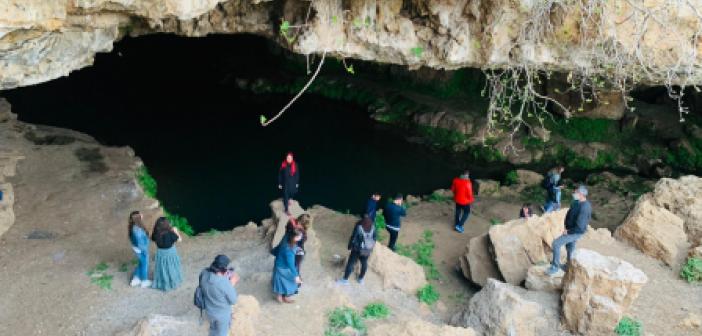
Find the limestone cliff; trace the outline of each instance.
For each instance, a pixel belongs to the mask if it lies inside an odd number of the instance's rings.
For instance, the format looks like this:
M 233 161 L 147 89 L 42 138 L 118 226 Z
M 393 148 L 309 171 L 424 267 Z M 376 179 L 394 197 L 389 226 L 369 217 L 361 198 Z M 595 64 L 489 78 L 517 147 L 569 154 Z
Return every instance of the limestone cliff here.
M 520 64 L 536 68 L 567 71 L 594 68 L 593 72 L 606 74 L 613 68 L 625 68 L 642 82 L 661 84 L 665 82 L 702 83 L 702 71 L 697 71 L 701 59 L 702 0 L 645 1 L 563 0 L 536 1 L 527 0 L 276 0 L 6 0 L 0 3 L 0 89 L 29 85 L 66 75 L 71 71 L 91 64 L 95 53 L 111 50 L 113 42 L 128 34 L 136 35 L 157 32 L 169 32 L 189 36 L 201 36 L 212 33 L 253 33 L 269 37 L 296 52 L 306 54 L 330 53 L 334 55 L 380 62 L 449 69 L 465 67 L 502 68 Z M 282 21 L 288 21 L 291 27 L 279 34 Z

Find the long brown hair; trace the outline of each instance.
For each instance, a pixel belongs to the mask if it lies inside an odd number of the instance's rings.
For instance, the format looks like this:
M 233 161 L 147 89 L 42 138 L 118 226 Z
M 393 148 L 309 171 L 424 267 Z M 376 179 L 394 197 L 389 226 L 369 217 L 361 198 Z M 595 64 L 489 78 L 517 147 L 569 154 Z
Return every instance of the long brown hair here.
M 302 231 L 300 230 L 294 230 L 292 234 L 288 235 L 288 240 L 287 242 L 290 248 L 293 248 L 296 244 L 295 238 L 300 235 L 302 235 Z
M 311 216 L 308 214 L 301 214 L 297 219 L 298 224 L 300 224 L 306 233 L 307 230 L 308 231 L 311 225 Z
M 156 221 L 153 232 L 151 237 L 154 241 L 159 237 L 164 234 L 164 233 L 173 231 L 171 224 L 167 218 L 165 217 L 159 217 Z
M 141 214 L 139 211 L 134 211 L 130 213 L 128 221 L 128 236 L 131 240 L 131 235 L 133 227 L 135 226 L 139 227 L 144 230 L 144 231 L 148 237 L 149 233 L 145 226 L 144 226 L 142 221 Z

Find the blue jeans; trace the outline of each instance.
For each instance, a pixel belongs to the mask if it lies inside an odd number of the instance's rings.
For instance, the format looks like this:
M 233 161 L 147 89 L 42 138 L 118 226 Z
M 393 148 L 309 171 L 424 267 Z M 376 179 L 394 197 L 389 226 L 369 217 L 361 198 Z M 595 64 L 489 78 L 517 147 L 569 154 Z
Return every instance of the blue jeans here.
M 149 261 L 148 250 L 143 250 L 139 253 L 135 253 L 136 258 L 137 256 L 138 262 L 136 269 L 135 267 L 134 276 L 141 280 L 148 280 L 148 263 Z
M 463 227 L 468 218 L 469 218 L 471 210 L 471 205 L 469 204 L 465 205 L 461 205 L 457 203 L 455 205 L 455 226 Z
M 565 234 L 554 240 L 553 244 L 553 256 L 552 265 L 555 267 L 560 268 L 560 258 L 561 248 L 565 245 L 567 252 L 567 261 L 569 262 L 576 247 L 576 243 L 582 236 L 582 234 Z
M 553 188 L 548 194 L 546 204 L 544 205 L 544 209 L 546 213 L 556 210 L 560 209 L 561 205 L 561 189 L 559 188 Z
M 226 336 L 229 334 L 229 330 L 231 325 L 231 315 L 227 316 L 210 316 L 208 313 L 209 324 L 210 322 L 209 331 L 209 336 Z

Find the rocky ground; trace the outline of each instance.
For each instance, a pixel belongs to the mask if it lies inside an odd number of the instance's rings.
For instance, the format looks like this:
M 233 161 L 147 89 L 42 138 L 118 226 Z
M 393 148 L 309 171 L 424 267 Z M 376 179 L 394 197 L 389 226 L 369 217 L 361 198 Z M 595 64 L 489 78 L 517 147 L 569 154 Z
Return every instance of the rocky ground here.
M 441 301 L 431 307 L 419 303 L 414 293 L 425 282 L 421 267 L 378 246 L 366 283 L 362 286 L 352 281 L 348 287 L 334 284 L 342 271 L 338 256 L 345 257 L 347 239 L 356 218 L 317 206 L 306 209 L 315 219 L 302 272 L 304 284 L 295 304 L 279 305 L 270 293 L 270 276 L 273 260 L 268 251 L 282 216 L 279 203 L 272 203 L 272 218 L 257 225 L 251 224 L 226 232 L 186 239 L 177 246 L 183 261 L 184 285 L 169 294 L 149 289 L 136 289 L 128 287 L 132 256 L 126 233 L 126 218 L 131 210 L 144 210 L 150 224 L 159 213 L 157 202 L 145 197 L 133 178 L 140 161 L 129 148 L 105 148 L 86 135 L 60 129 L 22 124 L 0 115 L 0 152 L 7 158 L 0 162 L 5 191 L 12 185 L 14 222 L 0 238 L 0 285 L 4 294 L 0 310 L 0 335 L 185 335 L 204 334 L 205 325 L 201 325 L 191 299 L 198 273 L 219 252 L 230 255 L 242 279 L 238 288 L 243 302 L 235 308 L 238 335 L 322 335 L 326 327 L 326 314 L 335 307 L 350 305 L 359 309 L 370 302 L 383 301 L 393 312 L 388 320 L 369 322 L 369 335 L 473 335 L 471 329 L 440 327 L 448 322 L 473 328 L 477 334 L 504 335 L 494 326 L 507 325 L 505 316 L 516 316 L 515 322 L 528 322 L 536 310 L 540 324 L 519 323 L 512 325 L 527 334 L 567 334 L 560 317 L 560 295 L 519 288 L 521 281 L 513 285 L 492 281 L 480 295 L 474 295 L 480 288 L 464 278 L 459 262 L 470 239 L 489 232 L 521 229 L 518 223 L 508 221 L 517 216 L 520 202 L 533 196 L 539 176 L 521 171 L 518 185 L 499 188 L 495 182 L 484 181 L 465 234 L 452 231 L 453 204 L 440 198 L 413 200 L 398 241 L 406 246 L 419 240 L 425 230 L 431 230 L 436 247 L 434 259 L 441 277 L 432 282 L 441 292 Z M 610 233 L 601 230 L 588 235 L 578 247 L 626 261 L 647 275 L 647 283 L 623 296 L 635 298 L 624 314 L 641 320 L 649 335 L 699 335 L 702 331 L 693 318 L 702 314 L 702 287 L 690 285 L 678 278 L 680 254 L 670 254 L 677 246 L 661 239 L 641 246 L 611 238 Z M 593 226 L 614 230 L 634 206 L 636 195 L 620 191 L 627 182 L 606 174 L 592 179 L 591 193 L 596 216 Z M 112 289 L 107 291 L 92 283 L 86 273 L 102 262 L 107 263 Z M 697 213 L 682 213 L 683 204 L 655 204 L 683 217 L 686 233 Z M 540 249 L 547 257 L 550 249 L 547 241 Z M 627 232 L 644 232 L 634 227 Z M 676 260 L 670 267 L 664 261 Z M 304 210 L 295 206 L 294 213 Z M 570 281 L 588 280 L 582 277 Z

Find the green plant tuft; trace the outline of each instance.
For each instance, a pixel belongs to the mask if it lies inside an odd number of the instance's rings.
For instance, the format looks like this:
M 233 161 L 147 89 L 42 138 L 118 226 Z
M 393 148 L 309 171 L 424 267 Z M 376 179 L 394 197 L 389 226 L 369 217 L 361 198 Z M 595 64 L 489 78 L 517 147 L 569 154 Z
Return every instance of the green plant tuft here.
M 510 170 L 512 171 L 507 172 L 505 176 L 503 181 L 504 185 L 509 186 L 514 185 L 519 183 L 519 178 L 517 172 L 514 170 Z
M 195 232 L 189 223 L 188 219 L 184 217 L 177 214 L 173 214 L 169 212 L 164 208 L 163 211 L 166 218 L 168 219 L 172 226 L 176 228 L 181 232 L 191 237 Z
M 350 327 L 354 329 L 363 333 L 366 329 L 366 326 L 360 314 L 356 311 L 349 307 L 338 307 L 329 313 L 328 317 L 329 327 L 328 331 L 333 333 L 330 335 L 334 335 L 333 332 L 338 332 L 342 330 L 347 327 Z
M 452 197 L 445 195 L 443 195 L 435 191 L 427 197 L 427 201 L 432 202 L 439 203 L 444 202 L 448 202 L 452 200 Z
M 380 302 L 372 303 L 365 306 L 362 313 L 362 317 L 369 319 L 383 319 L 387 318 L 390 314 L 390 309 L 384 303 Z
M 418 290 L 417 295 L 419 301 L 431 306 L 439 300 L 440 296 L 439 292 L 436 290 L 432 284 L 428 284 Z
M 425 271 L 425 275 L 428 280 L 437 280 L 441 278 L 441 275 L 437 268 L 433 259 L 433 252 L 436 244 L 433 241 L 433 233 L 429 230 L 425 230 L 421 239 L 412 245 L 396 244 L 396 253 L 407 257 L 414 260 L 418 264 L 423 267 Z
M 641 322 L 638 321 L 629 317 L 623 317 L 619 322 L 616 327 L 614 331 L 619 336 L 638 336 L 642 335 L 643 328 Z
M 697 283 L 702 282 L 702 259 L 693 257 L 687 259 L 686 263 L 683 266 L 679 275 L 689 283 Z
M 97 285 L 101 288 L 108 290 L 112 289 L 112 284 L 113 276 L 106 273 L 110 266 L 105 262 L 101 262 L 92 269 L 86 273 L 90 278 L 92 283 Z
M 143 190 L 145 195 L 151 198 L 156 198 L 157 190 L 157 181 L 151 176 L 146 166 L 142 166 L 138 168 L 136 175 L 137 180 L 139 184 Z

